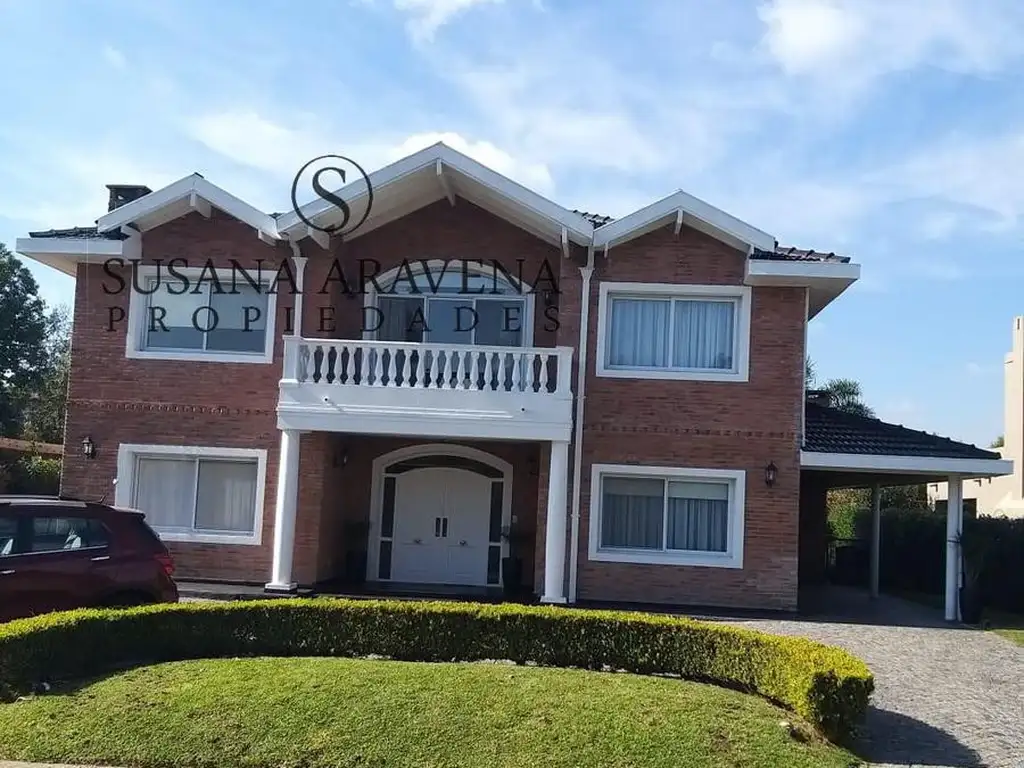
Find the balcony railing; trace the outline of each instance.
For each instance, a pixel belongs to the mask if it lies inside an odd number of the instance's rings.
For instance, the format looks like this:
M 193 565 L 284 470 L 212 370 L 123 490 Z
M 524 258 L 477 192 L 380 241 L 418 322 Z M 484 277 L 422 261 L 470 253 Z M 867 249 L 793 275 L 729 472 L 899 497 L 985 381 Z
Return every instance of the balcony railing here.
M 535 394 L 571 397 L 571 348 L 530 348 L 354 340 L 310 339 L 285 337 L 285 380 L 342 388 L 369 387 L 405 390 L 435 390 Z

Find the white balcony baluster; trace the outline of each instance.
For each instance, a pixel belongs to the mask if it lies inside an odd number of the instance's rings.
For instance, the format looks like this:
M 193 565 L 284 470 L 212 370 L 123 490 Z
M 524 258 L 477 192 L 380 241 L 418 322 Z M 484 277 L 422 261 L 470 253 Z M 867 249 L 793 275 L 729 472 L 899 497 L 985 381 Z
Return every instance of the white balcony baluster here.
M 571 369 L 571 350 L 567 348 L 547 349 L 526 349 L 461 345 L 429 345 L 413 343 L 352 340 L 310 340 L 286 337 L 285 362 L 287 380 L 290 368 L 296 382 L 334 385 L 394 388 L 424 388 L 446 390 L 570 395 Z

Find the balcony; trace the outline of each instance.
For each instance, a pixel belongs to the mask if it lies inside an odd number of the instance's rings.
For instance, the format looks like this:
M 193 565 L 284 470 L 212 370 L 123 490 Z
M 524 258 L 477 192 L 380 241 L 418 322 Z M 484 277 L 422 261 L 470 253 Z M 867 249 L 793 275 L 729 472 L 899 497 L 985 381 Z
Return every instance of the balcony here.
M 569 440 L 572 421 L 572 349 L 568 347 L 534 348 L 333 339 L 306 339 L 287 335 L 284 339 L 284 367 L 278 407 L 280 429 L 455 438 L 542 440 Z

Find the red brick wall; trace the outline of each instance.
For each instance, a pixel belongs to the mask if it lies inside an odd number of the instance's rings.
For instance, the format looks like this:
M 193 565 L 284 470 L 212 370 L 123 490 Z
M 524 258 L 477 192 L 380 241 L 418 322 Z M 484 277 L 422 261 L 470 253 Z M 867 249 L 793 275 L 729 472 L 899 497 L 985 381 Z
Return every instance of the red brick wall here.
M 758 288 L 753 290 L 749 383 L 597 378 L 595 374 L 599 287 L 602 281 L 621 281 L 742 285 L 745 255 L 695 230 L 683 228 L 678 240 L 667 226 L 612 250 L 608 261 L 599 255 L 591 289 L 581 492 L 578 593 L 579 600 L 699 604 L 790 609 L 796 607 L 799 476 L 798 436 L 804 364 L 804 290 L 793 288 Z M 589 562 L 588 555 L 591 467 L 594 463 L 624 464 L 745 470 L 747 474 L 744 567 L 737 569 Z M 563 267 L 560 344 L 574 344 L 579 328 L 579 269 Z M 765 487 L 763 469 L 770 460 L 778 466 L 778 481 L 772 489 Z

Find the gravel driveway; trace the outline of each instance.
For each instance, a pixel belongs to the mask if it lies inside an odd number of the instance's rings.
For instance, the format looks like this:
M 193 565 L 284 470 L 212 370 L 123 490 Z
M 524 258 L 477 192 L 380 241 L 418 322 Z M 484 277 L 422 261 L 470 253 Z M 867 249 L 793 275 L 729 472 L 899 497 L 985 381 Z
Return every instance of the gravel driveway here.
M 1024 649 L 992 633 L 946 625 L 934 611 L 887 596 L 870 602 L 864 594 L 831 589 L 829 594 L 835 598 L 831 610 L 804 620 L 724 620 L 732 623 L 780 634 L 799 635 L 844 648 L 864 660 L 875 675 L 876 688 L 857 751 L 865 759 L 885 766 L 990 766 L 994 768 L 1024 768 Z

